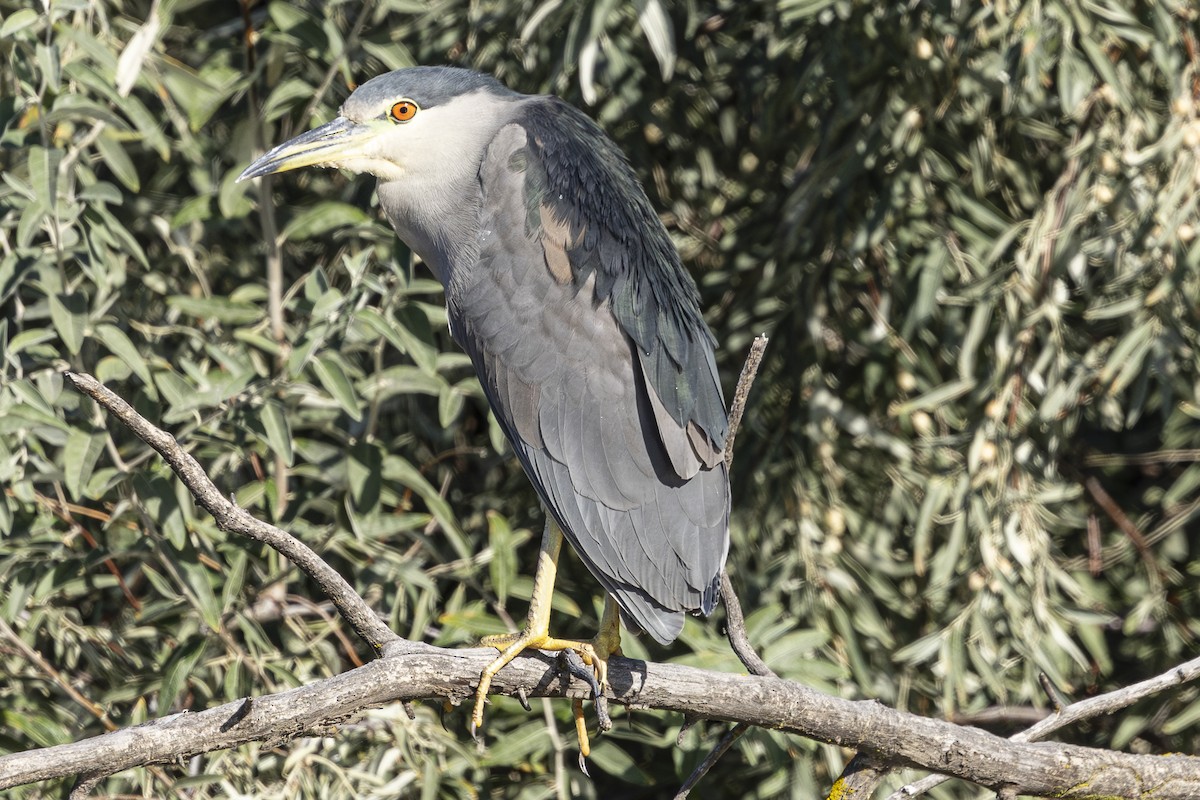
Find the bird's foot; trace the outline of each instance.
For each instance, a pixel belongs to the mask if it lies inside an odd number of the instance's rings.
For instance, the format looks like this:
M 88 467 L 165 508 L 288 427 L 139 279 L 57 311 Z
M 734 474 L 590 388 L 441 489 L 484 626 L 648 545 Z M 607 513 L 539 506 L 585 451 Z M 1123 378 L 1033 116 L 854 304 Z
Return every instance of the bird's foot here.
M 577 674 L 579 667 L 591 667 L 591 675 L 577 675 L 592 684 L 593 696 L 599 711 L 601 732 L 612 727 L 605 708 L 605 693 L 608 688 L 608 658 L 613 655 L 620 655 L 620 628 L 606 620 L 597 636 L 588 641 L 560 639 L 549 636 L 547 632 L 527 629 L 518 634 L 507 634 L 484 637 L 480 642 L 481 646 L 494 647 L 501 652 L 481 673 L 472 716 L 471 729 L 473 734 L 483 723 L 484 707 L 492 680 L 500 670 L 527 649 L 534 649 L 574 653 L 582 663 L 573 668 L 569 658 L 564 662 L 569 672 Z M 582 710 L 582 702 L 572 704 L 581 756 L 586 757 L 590 752 L 590 745 Z

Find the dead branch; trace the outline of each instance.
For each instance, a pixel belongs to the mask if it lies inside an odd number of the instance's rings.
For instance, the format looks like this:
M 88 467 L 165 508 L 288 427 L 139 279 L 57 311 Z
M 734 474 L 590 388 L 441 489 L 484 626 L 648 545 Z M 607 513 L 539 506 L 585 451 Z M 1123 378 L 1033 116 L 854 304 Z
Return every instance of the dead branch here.
M 873 701 L 850 701 L 821 694 L 797 683 L 777 678 L 723 674 L 675 664 L 662 664 L 615 658 L 609 666 L 613 702 L 771 728 L 866 752 L 888 765 L 934 769 L 998 790 L 1013 786 L 1020 794 L 1074 798 L 1105 796 L 1182 800 L 1200 796 L 1200 758 L 1177 755 L 1134 755 L 1055 743 L 1013 742 L 976 729 L 896 711 Z M 299 688 L 230 703 L 199 712 L 185 712 L 82 741 L 0 757 L 0 789 L 78 773 L 109 774 L 139 765 L 170 762 L 252 741 L 277 741 L 347 720 L 371 707 L 431 697 L 459 701 L 471 695 L 480 672 L 495 655 L 490 649 L 449 650 L 401 640 L 386 646 L 384 656 L 362 667 Z M 590 690 L 581 680 L 566 686 L 555 656 L 537 651 L 517 659 L 497 675 L 492 691 L 515 695 L 522 689 L 530 697 L 586 696 Z

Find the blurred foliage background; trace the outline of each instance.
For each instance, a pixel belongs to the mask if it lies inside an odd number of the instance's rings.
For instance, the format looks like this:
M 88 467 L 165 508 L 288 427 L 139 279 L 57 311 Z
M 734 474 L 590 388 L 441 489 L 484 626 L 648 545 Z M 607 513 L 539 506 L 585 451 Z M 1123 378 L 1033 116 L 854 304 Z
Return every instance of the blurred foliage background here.
M 750 612 L 749 633 L 778 673 L 833 693 L 1012 732 L 1045 705 L 1039 671 L 1074 698 L 1113 689 L 1195 656 L 1200 628 L 1200 240 L 1200 61 L 1197 6 L 1187 1 L 897 2 L 842 0 L 474 0 L 220 3 L 195 0 L 0 0 L 0 752 L 30 749 L 339 673 L 369 656 L 308 582 L 273 553 L 219 532 L 153 454 L 63 383 L 62 368 L 90 371 L 179 438 L 240 504 L 294 532 L 325 555 L 405 637 L 461 645 L 523 617 L 542 514 L 491 419 L 467 360 L 449 341 L 439 288 L 375 213 L 372 181 L 316 170 L 243 185 L 233 179 L 262 148 L 329 118 L 354 85 L 385 70 L 421 63 L 474 66 L 527 93 L 555 91 L 590 111 L 628 153 L 699 283 L 730 390 L 753 334 L 773 336 L 737 447 L 731 573 Z M 486 750 L 470 742 L 464 711 L 383 709 L 336 731 L 119 774 L 97 791 L 155 797 L 658 797 L 675 790 L 724 729 L 701 724 L 675 745 L 681 717 L 624 709 L 594 752 L 590 781 L 577 771 L 567 703 L 544 703 L 531 714 L 500 698 L 489 714 Z M 812 798 L 826 790 L 848 753 L 765 731 L 750 732 L 702 785 L 704 796 Z M 1198 752 L 1200 693 L 1190 688 L 1066 733 L 1079 743 L 1149 752 Z M 738 672 L 718 615 L 692 622 L 671 650 L 630 643 L 631 654 Z M 588 633 L 599 609 L 594 580 L 572 559 L 556 596 L 559 630 Z M 17 789 L 12 797 L 60 796 L 62 785 Z M 983 796 L 964 784 L 946 784 L 936 798 Z

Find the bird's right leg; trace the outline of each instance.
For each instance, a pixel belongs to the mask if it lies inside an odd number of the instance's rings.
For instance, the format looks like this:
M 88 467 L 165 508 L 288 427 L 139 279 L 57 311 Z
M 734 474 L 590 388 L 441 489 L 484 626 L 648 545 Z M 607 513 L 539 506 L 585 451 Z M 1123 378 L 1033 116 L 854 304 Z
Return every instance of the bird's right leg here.
M 537 561 L 529 611 L 524 629 L 518 634 L 509 634 L 484 637 L 479 644 L 500 650 L 499 655 L 482 672 L 477 690 L 471 725 L 472 731 L 482 726 L 484 707 L 491 681 L 500 670 L 526 649 L 566 649 L 562 647 L 550 647 L 549 620 L 558 560 L 564 537 L 557 523 L 549 517 L 545 526 Z M 575 643 L 563 643 L 568 647 Z
M 473 731 L 482 725 L 485 702 L 492 680 L 499 671 L 525 650 L 530 648 L 553 651 L 572 650 L 577 652 L 585 663 L 594 670 L 601 694 L 607 689 L 607 661 L 610 655 L 620 655 L 620 632 L 617 606 L 611 597 L 607 598 L 600 632 L 594 640 L 586 641 L 553 638 L 549 633 L 550 614 L 558 560 L 564 537 L 561 529 L 552 518 L 548 518 L 540 546 L 528 616 L 523 630 L 519 633 L 483 637 L 480 644 L 498 649 L 500 653 L 482 672 L 477 690 L 471 725 Z M 580 736 L 581 749 L 586 753 L 588 746 L 586 733 Z

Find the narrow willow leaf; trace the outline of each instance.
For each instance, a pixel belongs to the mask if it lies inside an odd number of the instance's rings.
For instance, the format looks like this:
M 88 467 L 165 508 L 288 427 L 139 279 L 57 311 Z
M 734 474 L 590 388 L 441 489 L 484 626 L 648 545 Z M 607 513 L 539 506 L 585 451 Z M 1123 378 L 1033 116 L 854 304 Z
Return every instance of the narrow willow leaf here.
M 439 424 L 444 428 L 451 428 L 461 412 L 464 405 L 464 395 L 454 387 L 447 385 L 442 388 L 439 397 L 438 411 L 439 415 Z
M 947 382 L 936 388 L 907 402 L 898 404 L 890 410 L 892 414 L 898 416 L 904 416 L 914 411 L 939 407 L 954 400 L 970 391 L 975 386 L 975 381 L 967 379 Z
M 61 339 L 71 354 L 77 354 L 82 346 L 84 340 L 88 314 L 87 298 L 80 293 L 52 295 L 49 299 L 50 316 Z
M 331 201 L 324 201 L 304 209 L 294 216 L 284 228 L 281 235 L 281 241 L 302 240 L 319 236 L 332 230 L 367 223 L 371 218 L 360 208 L 346 203 Z
M 150 390 L 155 391 L 149 367 L 129 337 L 119 328 L 109 323 L 102 323 L 96 326 L 95 332 L 96 336 L 112 353 L 123 361 L 142 381 Z
M 54 93 L 60 92 L 62 75 L 61 64 L 61 51 L 57 44 L 48 45 L 39 43 L 36 48 L 36 58 L 45 78 L 47 87 Z
M 294 462 L 294 454 L 292 446 L 292 436 L 287 417 L 279 403 L 274 400 L 267 400 L 263 405 L 260 411 L 260 420 L 266 434 L 268 445 L 275 454 L 281 457 L 290 468 Z
M 397 326 L 387 320 L 378 309 L 371 307 L 365 307 L 354 312 L 355 319 L 364 323 L 370 328 L 385 339 L 401 353 L 408 353 L 406 341 L 397 332 Z
M 385 479 L 397 482 L 412 489 L 420 496 L 442 528 L 459 558 L 467 559 L 471 557 L 472 547 L 468 544 L 448 502 L 443 498 L 432 484 L 408 461 L 394 454 L 385 457 L 382 472 Z
M 392 326 L 394 337 L 403 343 L 403 351 L 407 353 L 420 368 L 430 374 L 436 374 L 438 370 L 438 352 L 432 341 L 432 333 L 428 319 L 419 307 L 409 304 L 395 311 L 396 323 Z
M 378 446 L 372 443 L 360 441 L 354 444 L 349 450 L 346 465 L 351 498 L 357 511 L 364 514 L 375 511 L 379 503 L 381 490 L 382 468 L 382 454 Z
M 37 23 L 40 16 L 38 12 L 28 8 L 24 8 L 11 13 L 0 26 L 0 39 L 11 38 L 16 33 Z
M 660 0 L 641 0 L 638 4 L 639 10 L 638 19 L 648 42 L 659 64 L 661 76 L 665 82 L 673 77 L 675 61 L 674 34 L 670 19 L 662 7 Z
M 212 587 L 213 579 L 209 568 L 199 561 L 194 559 L 194 555 L 189 553 L 190 557 L 179 559 L 179 567 L 191 591 L 191 596 L 204 623 L 210 630 L 217 631 L 221 630 L 221 608 Z
M 103 434 L 93 433 L 77 428 L 72 431 L 63 449 L 62 463 L 65 483 L 69 493 L 75 500 L 83 499 L 82 489 L 87 485 L 103 447 L 105 438 Z
M 627 784 L 646 786 L 650 784 L 649 776 L 641 769 L 630 755 L 623 749 L 615 738 L 611 737 L 600 738 L 593 747 L 589 757 L 604 773 L 618 778 Z
M 263 311 L 257 306 L 246 303 L 237 303 L 223 297 L 192 297 L 184 295 L 177 295 L 167 298 L 167 303 L 172 307 L 200 320 L 213 319 L 233 325 L 242 325 L 259 321 L 263 316 Z
M 493 555 L 489 564 L 489 576 L 498 600 L 503 604 L 508 598 L 512 581 L 517 574 L 516 551 L 513 532 L 506 518 L 495 512 L 488 512 L 488 541 Z
M 162 671 L 163 675 L 159 693 L 159 710 L 165 712 L 175 708 L 180 695 L 206 649 L 208 640 L 203 636 L 197 635 L 192 637 L 182 645 L 171 649 L 169 657 Z
M 157 39 L 160 23 L 156 6 L 152 5 L 148 18 L 138 29 L 125 46 L 118 60 L 115 79 L 116 92 L 122 97 L 128 96 L 143 67 L 145 61 Z
M 336 353 L 326 352 L 318 355 L 312 362 L 313 369 L 319 382 L 348 415 L 357 422 L 362 417 L 361 401 L 346 374 L 339 357 Z
M 137 169 L 122 143 L 106 131 L 96 139 L 95 144 L 102 158 L 115 177 L 130 191 L 136 193 L 140 191 L 140 180 Z
M 62 157 L 62 151 L 55 149 L 49 149 L 39 146 L 29 147 L 28 158 L 28 165 L 31 185 L 36 197 L 46 208 L 54 208 L 57 203 L 57 187 L 58 167 Z

